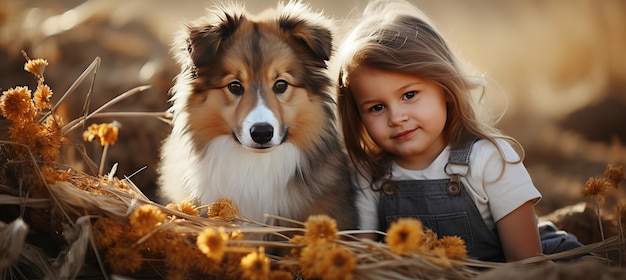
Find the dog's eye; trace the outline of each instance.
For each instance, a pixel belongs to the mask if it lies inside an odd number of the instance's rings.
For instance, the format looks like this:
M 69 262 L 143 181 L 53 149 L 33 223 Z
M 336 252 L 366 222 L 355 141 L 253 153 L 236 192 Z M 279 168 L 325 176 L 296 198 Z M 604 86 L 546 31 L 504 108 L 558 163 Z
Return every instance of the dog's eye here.
M 244 91 L 244 89 L 243 85 L 239 82 L 238 81 L 234 81 L 230 83 L 229 82 L 228 87 L 229 91 L 233 94 L 238 95 L 242 95 Z
M 288 87 L 288 83 L 284 80 L 277 80 L 273 86 L 273 91 L 278 94 L 284 93 L 287 89 Z

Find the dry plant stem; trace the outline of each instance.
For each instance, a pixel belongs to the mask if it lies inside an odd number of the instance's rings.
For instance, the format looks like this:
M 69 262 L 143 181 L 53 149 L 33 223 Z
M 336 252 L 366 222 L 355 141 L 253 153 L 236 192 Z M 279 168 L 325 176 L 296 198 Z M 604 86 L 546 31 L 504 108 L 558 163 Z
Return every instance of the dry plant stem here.
M 305 225 L 304 223 L 299 221 L 287 218 L 274 215 L 268 214 L 264 214 L 265 219 L 266 218 L 270 218 L 278 220 L 280 220 L 295 224 L 303 226 Z
M 602 217 L 600 216 L 601 212 L 599 204 L 599 199 L 596 195 L 595 201 L 596 199 L 596 209 L 599 225 L 599 227 L 601 235 L 602 241 L 606 240 L 605 239 L 602 222 Z
M 104 168 L 105 161 L 108 150 L 108 149 L 110 145 L 108 143 L 104 145 L 102 154 L 100 162 L 99 170 L 98 175 L 101 176 L 102 176 Z
M 601 240 L 604 241 L 605 239 L 603 228 L 601 213 L 599 197 L 597 195 L 595 199 L 596 201 L 596 212 L 598 219 L 599 227 L 601 236 Z M 605 255 L 606 259 L 609 259 L 608 252 L 605 251 Z
M 143 86 L 139 86 L 125 92 L 117 96 L 100 107 L 92 112 L 91 114 L 78 118 L 72 121 L 65 125 L 62 129 L 62 134 L 65 135 L 75 129 L 84 124 L 86 120 L 90 119 L 95 115 L 99 113 L 103 110 L 119 102 L 124 99 L 129 97 L 137 93 L 147 90 L 150 86 L 147 85 Z
M 93 70 L 93 74 L 91 84 L 88 95 L 89 96 L 92 90 L 97 70 L 99 67 L 101 59 L 97 56 L 93 61 L 83 72 L 74 82 L 62 96 L 58 102 L 53 106 L 53 108 L 40 119 L 40 122 L 44 120 L 51 114 L 55 112 L 56 110 L 69 95 L 75 91 L 77 87 L 81 84 L 87 75 Z
M 143 117 L 156 118 L 170 124 L 169 118 L 171 120 L 172 114 L 168 112 L 106 112 L 94 114 L 91 118 L 100 118 L 123 117 Z

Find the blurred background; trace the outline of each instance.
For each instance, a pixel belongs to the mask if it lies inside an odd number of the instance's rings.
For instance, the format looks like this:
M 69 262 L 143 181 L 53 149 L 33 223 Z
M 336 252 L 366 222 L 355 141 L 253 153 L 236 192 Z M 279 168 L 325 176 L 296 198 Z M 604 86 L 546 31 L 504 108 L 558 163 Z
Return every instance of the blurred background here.
M 500 112 L 506 98 L 506 113 L 498 125 L 505 133 L 518 139 L 526 149 L 525 164 L 545 198 L 536 206 L 541 215 L 562 207 L 591 199 L 581 197 L 580 192 L 589 177 L 601 175 L 608 163 L 623 165 L 626 160 L 626 0 L 509 0 L 457 0 L 423 1 L 413 0 L 435 23 L 454 48 L 478 70 L 489 77 L 488 96 L 492 98 Z M 167 109 L 168 91 L 178 70 L 169 53 L 169 45 L 175 32 L 181 28 L 183 23 L 203 15 L 205 8 L 215 3 L 210 1 L 120 0 L 61 1 L 49 0 L 0 0 L 0 91 L 17 86 L 36 87 L 36 80 L 22 68 L 25 62 L 20 50 L 25 50 L 30 57 L 47 59 L 49 64 L 45 72 L 46 81 L 55 93 L 54 100 L 58 100 L 76 79 L 97 57 L 101 58 L 89 104 L 90 112 L 122 92 L 141 85 L 152 85 L 148 91 L 134 95 L 107 110 L 161 112 Z M 167 124 L 154 118 L 117 118 L 122 125 L 118 142 L 109 149 L 105 171 L 118 162 L 118 177 L 129 176 L 150 197 L 156 200 L 155 181 L 160 143 L 170 130 Z M 322 10 L 336 21 L 338 43 L 344 29 L 360 12 L 366 1 L 358 0 L 338 1 L 307 1 L 314 10 Z M 64 119 L 68 121 L 80 116 L 92 78 L 91 74 L 61 107 Z M 97 143 L 83 143 L 80 136 L 81 130 L 69 136 L 72 142 L 82 146 L 92 160 L 98 163 L 102 149 Z M 244 3 L 250 12 L 255 13 L 276 5 L 276 1 L 258 0 Z M 626 196 L 624 188 L 607 191 L 606 205 L 610 209 Z M 91 172 L 89 166 L 69 150 L 63 156 L 75 168 Z M 6 133 L 6 121 L 0 120 L 0 136 Z M 113 119 L 97 119 L 89 122 L 107 122 Z

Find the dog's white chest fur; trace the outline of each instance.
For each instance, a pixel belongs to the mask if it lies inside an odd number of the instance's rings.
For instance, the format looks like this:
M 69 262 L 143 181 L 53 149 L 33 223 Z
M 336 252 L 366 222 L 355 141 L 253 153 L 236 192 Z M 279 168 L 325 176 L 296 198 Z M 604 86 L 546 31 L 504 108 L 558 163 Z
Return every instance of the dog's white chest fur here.
M 183 174 L 184 185 L 188 195 L 199 198 L 202 204 L 210 204 L 221 198 L 230 198 L 240 210 L 241 214 L 256 221 L 264 221 L 263 215 L 267 213 L 276 214 L 288 210 L 289 200 L 286 187 L 292 177 L 296 173 L 301 154 L 293 144 L 285 143 L 269 153 L 259 153 L 248 150 L 236 142 L 229 136 L 220 136 L 211 141 L 203 155 L 194 155 Z

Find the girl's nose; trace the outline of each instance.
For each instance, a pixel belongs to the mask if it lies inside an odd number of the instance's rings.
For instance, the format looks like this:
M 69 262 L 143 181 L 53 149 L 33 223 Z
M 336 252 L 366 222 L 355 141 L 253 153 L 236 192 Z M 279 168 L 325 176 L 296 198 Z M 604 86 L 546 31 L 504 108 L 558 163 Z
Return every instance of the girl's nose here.
M 401 110 L 394 110 L 396 111 L 392 111 L 389 118 L 388 124 L 390 127 L 402 125 L 404 122 L 408 120 L 408 115 L 404 112 Z

